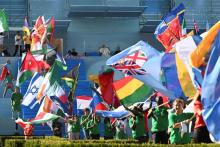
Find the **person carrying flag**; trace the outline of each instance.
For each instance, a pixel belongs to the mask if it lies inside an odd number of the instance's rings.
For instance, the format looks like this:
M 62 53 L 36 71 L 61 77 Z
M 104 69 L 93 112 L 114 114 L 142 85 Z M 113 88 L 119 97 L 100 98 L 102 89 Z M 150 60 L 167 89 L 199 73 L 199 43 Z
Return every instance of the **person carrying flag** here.
M 12 61 L 8 60 L 5 62 L 7 63 L 2 66 L 2 71 L 0 77 L 0 81 L 4 81 L 6 82 L 6 86 L 4 87 L 3 98 L 4 98 L 8 89 L 12 89 L 10 90 L 14 91 L 13 81 L 13 77 L 10 70 L 8 69 L 10 68 L 8 68 L 11 63 L 11 62 Z

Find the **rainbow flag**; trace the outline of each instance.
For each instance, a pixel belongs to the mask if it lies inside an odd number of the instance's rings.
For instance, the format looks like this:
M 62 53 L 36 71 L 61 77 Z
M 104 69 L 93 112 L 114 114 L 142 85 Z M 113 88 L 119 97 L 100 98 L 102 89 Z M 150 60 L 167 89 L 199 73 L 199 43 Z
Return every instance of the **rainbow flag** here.
M 148 87 L 142 82 L 130 76 L 125 77 L 113 83 L 113 86 L 116 92 L 116 94 L 118 98 L 123 105 L 128 105 L 128 106 L 133 104 L 137 102 L 142 102 L 146 100 L 146 99 L 152 91 L 152 89 Z

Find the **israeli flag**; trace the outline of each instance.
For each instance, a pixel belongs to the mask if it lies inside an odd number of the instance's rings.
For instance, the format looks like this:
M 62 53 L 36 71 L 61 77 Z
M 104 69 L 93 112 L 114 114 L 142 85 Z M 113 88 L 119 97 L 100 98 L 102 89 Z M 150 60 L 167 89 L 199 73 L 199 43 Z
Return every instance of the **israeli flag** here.
M 39 73 L 35 72 L 35 73 L 31 80 L 27 90 L 24 96 L 22 103 L 22 105 L 30 107 L 32 110 L 37 103 L 38 103 L 36 97 L 36 96 L 38 92 L 39 87 L 41 86 L 41 82 L 42 83 L 44 78 Z

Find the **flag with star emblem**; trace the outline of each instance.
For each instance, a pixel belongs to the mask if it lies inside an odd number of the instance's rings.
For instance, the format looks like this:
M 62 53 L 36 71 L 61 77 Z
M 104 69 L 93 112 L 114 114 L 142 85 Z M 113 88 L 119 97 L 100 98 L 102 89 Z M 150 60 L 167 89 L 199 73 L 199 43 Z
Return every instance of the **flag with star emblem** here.
M 50 67 L 46 62 L 42 61 L 37 61 L 33 55 L 28 51 L 25 56 L 23 60 L 20 68 L 18 72 L 16 86 L 20 86 L 25 80 L 32 76 L 34 72 L 36 72 L 41 73 L 43 69 L 48 70 Z
M 36 97 L 36 96 L 38 92 L 38 90 L 44 78 L 38 73 L 36 72 L 32 78 L 29 85 L 27 90 L 24 96 L 22 103 L 22 105 L 30 107 L 31 109 L 38 103 Z

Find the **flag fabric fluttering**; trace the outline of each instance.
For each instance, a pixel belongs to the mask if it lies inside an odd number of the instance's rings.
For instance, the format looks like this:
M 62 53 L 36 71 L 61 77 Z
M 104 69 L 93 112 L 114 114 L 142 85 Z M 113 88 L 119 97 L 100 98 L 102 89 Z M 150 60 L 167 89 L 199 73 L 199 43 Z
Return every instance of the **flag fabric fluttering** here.
M 93 97 L 91 102 L 90 105 L 90 106 L 95 113 L 97 110 L 108 110 L 108 108 L 107 103 L 106 105 L 98 92 L 95 88 L 92 88 Z
M 60 73 L 65 70 L 66 70 L 66 66 L 61 62 L 57 60 L 55 60 L 55 61 L 51 68 L 47 73 L 45 76 L 45 77 L 40 87 L 36 97 L 39 103 L 40 101 L 43 97 L 47 95 L 50 96 L 57 96 L 53 94 L 56 94 L 55 91 L 59 90 L 61 86 L 60 87 L 61 83 L 61 77 Z
M 4 32 L 9 31 L 9 28 L 7 20 L 8 22 L 7 17 L 7 16 L 4 9 L 2 10 L 0 10 L 0 32 Z
M 44 23 L 44 18 L 43 16 L 39 16 L 36 21 L 33 29 L 34 31 L 31 35 L 32 42 L 31 45 L 31 51 L 41 50 L 42 48 L 42 46 L 46 38 L 46 31 L 47 33 L 46 25 Z
M 114 71 L 111 69 L 107 69 L 106 71 L 99 75 L 98 76 L 100 89 L 101 91 L 101 95 L 103 99 L 108 105 L 112 105 L 113 104 L 114 92 L 113 85 Z
M 63 77 L 62 78 L 65 82 L 67 85 L 68 86 L 70 87 L 70 91 L 68 95 L 68 98 L 70 102 L 73 102 L 74 98 L 74 94 L 78 81 L 79 71 L 80 67 L 80 63 L 79 62 L 78 66 L 75 67 L 71 70 Z
M 102 116 L 102 117 L 117 118 L 121 118 L 119 119 L 124 118 L 130 115 L 130 112 L 126 110 L 125 110 L 124 106 L 119 106 L 118 108 L 111 111 L 101 110 L 96 111 L 96 114 Z
M 189 36 L 176 43 L 174 47 L 175 48 L 177 53 L 179 57 L 184 63 L 189 73 L 190 77 L 193 82 L 195 86 L 195 87 L 199 87 L 200 83 L 200 81 L 198 81 L 198 77 L 196 73 L 194 72 L 196 69 L 195 70 L 190 66 L 189 59 L 190 54 L 196 49 L 198 44 L 200 43 L 201 39 L 202 38 L 196 35 L 194 36 Z
M 27 19 L 27 17 L 25 17 L 24 22 L 22 29 L 22 31 L 26 33 L 27 36 L 30 36 L 30 31 Z
M 76 101 L 77 107 L 77 109 L 81 109 L 82 110 L 86 108 L 89 108 L 93 98 L 89 96 L 81 95 L 83 96 L 75 96 L 77 97 L 73 100 Z
M 30 107 L 32 110 L 37 103 L 38 105 L 37 101 L 36 96 L 39 88 L 44 78 L 38 73 L 36 71 L 32 78 L 30 82 L 26 92 L 23 98 L 22 105 Z
M 220 105 L 220 67 L 219 69 L 220 61 L 220 32 L 218 29 L 218 33 L 212 46 L 211 53 L 206 69 L 204 79 L 202 85 L 202 90 L 201 99 L 203 107 L 203 111 L 202 114 L 205 122 L 210 134 L 212 135 L 213 141 L 215 141 L 220 142 L 220 131 L 219 133 L 220 127 L 219 123 L 220 115 L 219 111 Z
M 35 116 L 36 117 L 28 122 L 31 124 L 40 124 L 48 122 L 54 120 L 58 118 L 59 118 L 61 117 L 55 114 L 43 112 L 41 112 Z
M 116 94 L 119 99 L 121 103 L 121 104 L 126 105 L 128 106 L 133 104 L 137 102 L 141 102 L 145 101 L 150 94 L 151 94 L 152 90 L 150 87 L 148 87 L 142 82 L 130 76 L 123 78 L 113 83 L 113 86 L 115 90 Z
M 171 12 L 167 14 L 167 15 L 162 18 L 162 22 L 160 23 L 156 29 L 154 35 L 155 33 L 156 37 L 159 41 L 165 48 L 168 53 L 172 48 L 173 45 L 180 40 L 181 37 L 183 36 L 181 26 L 183 26 L 184 20 L 184 16 L 185 8 L 183 4 L 181 3 L 180 5 L 175 8 L 171 10 Z
M 37 61 L 29 51 L 28 51 L 25 56 L 23 60 L 22 61 L 20 69 L 18 73 L 17 78 L 16 85 L 19 86 L 20 86 L 24 81 L 32 76 L 34 72 L 42 73 L 43 70 L 48 70 L 50 67 L 46 62 L 42 61 Z
M 161 68 L 155 66 L 154 70 L 148 71 L 150 70 L 148 65 L 147 63 L 151 58 L 159 56 L 161 53 L 151 46 L 143 41 L 139 41 L 139 42 L 132 46 L 113 56 L 106 61 L 106 64 L 109 65 L 113 66 L 116 69 L 122 72 L 126 75 L 143 75 L 147 73 L 150 73 L 151 75 L 151 71 L 153 71 L 157 68 Z M 154 79 L 159 79 L 159 74 L 157 74 L 153 73 L 152 76 L 156 78 Z
M 7 62 L 6 64 L 2 65 L 1 69 L 2 67 L 2 69 L 0 77 L 0 81 L 5 80 L 6 76 L 12 73 L 10 71 L 8 68 Z
M 21 66 L 18 72 L 17 78 L 16 85 L 19 86 L 23 83 L 24 83 L 25 80 L 31 77 L 34 73 L 35 72 L 42 73 L 43 70 L 48 70 L 50 67 L 46 62 L 42 61 L 37 61 L 33 56 L 31 53 L 31 52 L 28 51 L 25 56 L 23 60 L 22 61 Z
M 182 97 L 183 98 L 188 99 L 186 98 L 191 98 L 195 95 L 196 91 L 196 90 L 189 75 L 188 71 L 183 61 L 179 58 L 178 54 L 168 53 L 163 56 L 161 65 L 165 80 L 166 83 L 165 84 L 168 90 L 173 91 L 173 92 L 176 98 Z
M 145 73 L 141 74 L 132 74 L 133 77 L 143 82 L 147 85 L 158 91 L 159 91 L 165 95 L 170 98 L 175 98 L 175 97 L 172 92 L 165 88 L 160 81 L 161 61 L 163 54 L 164 53 L 161 53 L 148 44 L 143 41 L 139 41 L 139 42 L 132 46 L 113 56 L 107 60 L 106 64 L 109 65 L 113 66 L 115 68 L 114 66 L 117 65 L 117 69 L 121 64 L 122 68 L 124 66 L 123 62 L 126 62 L 126 57 L 131 54 L 134 54 L 139 51 L 143 52 L 141 59 L 145 58 L 143 59 L 145 60 L 141 60 L 141 62 L 135 62 L 135 64 L 138 64 L 138 68 L 134 69 L 137 70 L 141 70 L 146 71 Z M 126 74 L 127 73 L 126 70 L 134 70 L 133 67 L 130 66 L 129 68 L 123 68 L 123 70 L 118 69 Z M 129 60 L 133 61 L 130 57 Z M 130 72 L 128 73 L 132 73 L 134 72 Z
M 203 65 L 206 64 L 206 59 L 205 59 L 207 55 L 210 51 L 212 45 L 220 28 L 220 21 L 218 21 L 215 25 L 211 27 L 207 34 L 202 40 L 195 50 L 190 54 L 190 59 L 189 57 L 190 65 L 193 67 L 198 68 Z
M 47 39 L 52 46 L 53 43 L 54 29 L 55 21 L 53 16 L 46 22 L 47 32 Z
M 181 27 L 182 33 L 182 37 L 186 37 L 187 35 L 186 25 L 186 21 L 184 17 Z

